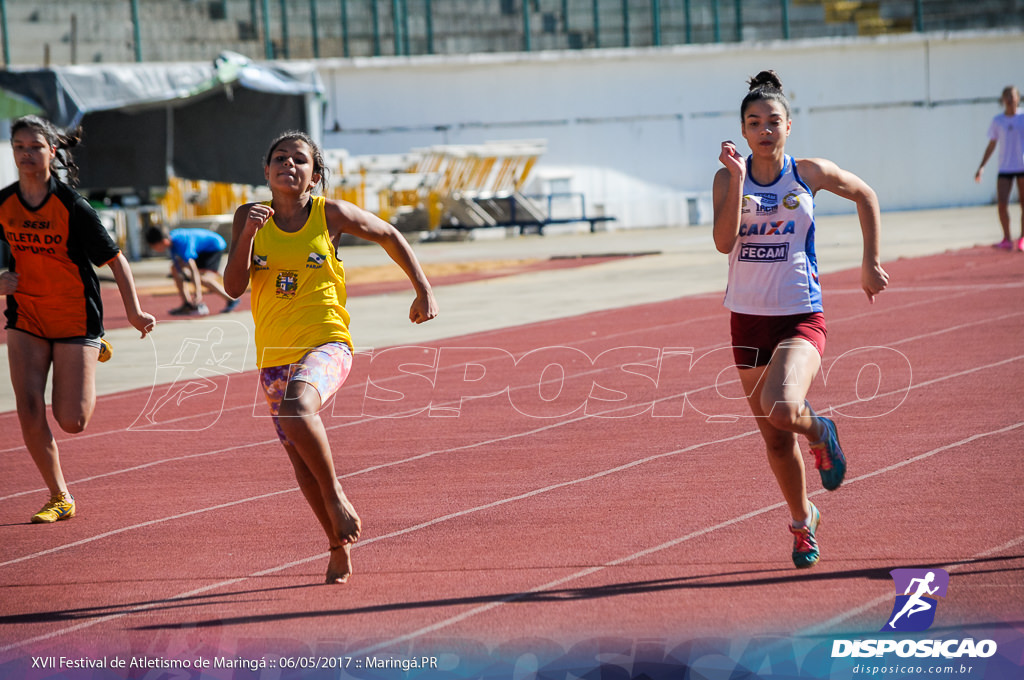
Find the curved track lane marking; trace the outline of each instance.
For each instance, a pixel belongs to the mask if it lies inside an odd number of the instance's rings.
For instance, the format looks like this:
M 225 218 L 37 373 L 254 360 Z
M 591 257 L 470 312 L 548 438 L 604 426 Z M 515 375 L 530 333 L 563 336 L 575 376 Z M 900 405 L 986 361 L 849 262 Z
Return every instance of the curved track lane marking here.
M 446 453 L 466 450 L 504 441 L 508 441 L 553 429 L 634 406 L 630 405 L 594 414 L 588 414 L 538 428 L 449 448 L 430 451 L 387 463 L 372 466 L 339 476 L 340 480 Z M 0 563 L 2 567 L 94 541 L 131 530 L 150 526 L 154 524 L 221 509 L 243 503 L 298 491 L 298 486 L 246 499 L 242 499 L 209 508 L 193 510 L 185 513 L 125 527 L 36 553 Z M 999 366 L 1021 359 L 1024 355 L 1019 355 L 1001 361 L 947 375 L 875 397 L 890 396 L 982 370 Z M 275 443 L 276 438 L 259 442 L 245 444 L 184 456 L 175 457 L 174 460 L 186 460 Z M 890 343 L 894 345 L 939 335 L 968 327 L 977 327 L 977 322 L 944 328 Z M 719 387 L 715 384 L 664 397 L 658 401 L 675 399 L 693 393 Z M 1024 312 L 1018 312 L 990 318 L 986 322 L 1021 316 Z M 143 469 L 160 464 L 164 461 L 153 461 L 130 469 L 135 470 Z M 92 479 L 120 474 L 125 471 L 115 471 L 87 478 Z M 345 423 L 325 428 L 330 430 L 348 426 L 353 423 Z M 594 369 L 572 376 L 579 377 L 602 370 Z M 856 404 L 856 400 L 838 407 Z M 722 384 L 737 383 L 737 379 Z M 15 495 L 23 495 L 28 492 L 20 492 Z M 7 496 L 0 499 L 4 500 L 14 496 Z M 531 385 L 521 387 L 535 387 Z
M 754 510 L 726 521 L 600 565 L 584 569 L 562 578 L 475 608 L 431 625 L 353 653 L 357 655 L 366 654 L 431 633 L 502 605 L 658 552 L 783 507 L 781 502 Z M 354 548 L 402 535 L 494 507 L 606 476 L 650 462 L 716 444 L 726 443 L 757 434 L 757 429 L 729 437 L 656 454 L 574 480 L 564 482 L 446 515 L 403 529 L 357 543 Z M 329 553 L 322 553 L 310 557 L 256 572 L 247 576 L 222 581 L 120 612 L 52 631 L 45 634 L 0 647 L 0 653 L 36 643 L 162 605 L 242 582 L 248 579 L 273 574 L 310 562 L 324 559 Z M 1024 427 L 1024 421 L 995 430 L 976 434 L 846 481 L 847 485 L 875 477 L 986 437 L 1002 434 Z M 998 362 L 962 371 L 914 385 L 911 390 L 1023 359 L 1024 354 Z M 56 548 L 0 564 L 2 566 L 61 549 Z M 209 508 L 189 512 L 176 517 L 192 516 L 213 509 Z M 244 499 L 216 507 L 216 510 L 250 500 Z M 262 498 L 298 490 L 292 489 L 256 497 Z M 138 525 L 147 526 L 172 519 L 167 518 Z M 807 495 L 813 497 L 826 493 L 823 488 Z M 80 545 L 97 539 L 91 538 L 68 545 Z M 108 536 L 130 529 L 125 528 L 102 535 Z M 881 396 L 889 396 L 905 391 L 899 390 Z
M 70 484 L 78 484 L 149 468 L 158 465 L 211 456 L 256 446 L 273 444 L 277 442 L 276 437 L 271 439 L 182 456 L 175 456 L 73 480 Z M 890 344 L 895 345 L 935 336 L 966 328 L 976 327 L 980 323 L 995 322 L 1024 315 L 1024 312 L 1016 312 L 969 323 L 945 327 L 936 331 L 894 341 Z M 372 416 L 326 427 L 328 431 L 372 422 L 379 419 Z M 0 502 L 14 498 L 46 491 L 45 487 L 12 493 L 0 497 Z M 100 437 L 122 432 L 127 430 L 114 430 L 98 433 L 76 436 L 72 441 L 76 442 L 95 437 Z M 697 348 L 690 348 L 694 353 L 719 349 L 728 345 L 719 343 L 714 345 Z M 835 320 L 831 323 L 846 322 L 874 314 L 872 311 Z M 574 374 L 570 378 L 580 378 L 600 372 L 604 369 L 594 369 Z M 167 421 L 164 425 L 200 417 L 206 417 L 205 413 Z M 887 313 L 923 303 L 911 303 L 883 310 Z M 15 451 L 25 451 L 25 446 L 15 448 L 0 449 L 0 453 Z M 594 339 L 584 339 L 564 344 L 568 346 L 586 343 Z M 406 376 L 394 376 L 380 380 L 380 385 Z M 466 367 L 471 364 L 466 363 L 445 367 L 453 370 Z M 650 328 L 646 328 L 641 331 L 627 331 L 616 335 L 628 335 L 638 332 L 650 332 Z M 422 409 L 396 414 L 397 417 L 419 413 Z M 536 387 L 536 382 L 531 384 L 509 389 L 530 389 Z M 244 408 L 249 409 L 251 405 L 227 408 L 224 412 Z M 451 404 L 441 403 L 437 409 Z M 666 399 L 677 398 L 683 395 L 675 395 Z M 734 380 L 723 384 L 730 384 L 738 381 Z M 606 340 L 613 335 L 603 336 Z M 362 474 L 363 470 L 352 474 Z M 473 363 L 485 363 L 486 360 Z M 411 458 L 404 461 L 417 460 Z
M 600 338 L 585 338 L 568 342 L 562 344 L 566 346 L 577 346 L 600 339 L 605 340 L 660 331 L 677 326 L 689 325 L 699 321 L 709 321 L 721 319 L 723 314 L 719 314 L 694 317 L 679 321 L 640 328 L 631 328 L 621 331 L 603 334 Z M 881 313 L 889 313 L 934 302 L 941 302 L 957 297 L 962 297 L 975 292 L 983 292 L 997 286 L 989 285 L 979 291 L 965 290 L 958 287 L 949 289 L 958 291 L 959 295 L 952 295 L 937 301 L 933 299 L 916 301 L 899 305 L 888 306 L 884 309 L 873 309 L 846 317 L 830 319 L 830 323 L 842 323 Z M 78 434 L 58 441 L 58 444 L 78 442 L 128 431 L 127 428 Z M 112 399 L 135 395 L 150 388 L 144 387 L 101 397 L 106 401 Z M 205 413 L 167 420 L 160 425 L 171 424 L 205 416 Z M 23 444 L 19 446 L 0 449 L 0 454 L 17 451 L 27 451 Z M 224 412 L 251 408 L 252 404 L 228 407 Z M 400 379 L 405 376 L 393 376 L 381 379 L 381 384 Z M 16 412 L 0 413 L 0 417 L 16 417 Z M 446 368 L 454 369 L 463 368 L 469 364 L 457 364 Z M 371 348 L 357 350 L 356 354 L 363 352 L 373 352 Z M 476 338 L 485 333 L 476 333 L 465 337 Z M 509 328 L 495 329 L 495 332 L 508 332 Z M 14 496 L 0 497 L 1 501 Z M 684 299 L 691 299 L 695 296 L 688 296 Z M 549 321 L 552 323 L 566 319 Z M 34 492 L 45 491 L 45 489 L 39 489 Z M 707 349 L 716 349 L 717 345 Z M 19 492 L 18 495 L 31 492 Z M 146 429 L 139 427 L 139 431 Z
M 437 631 L 477 615 L 534 594 L 546 591 L 615 566 L 621 565 L 661 551 L 785 506 L 784 501 L 754 510 L 729 520 L 597 566 L 587 568 L 566 576 L 519 593 L 513 594 L 494 602 L 479 606 L 457 615 L 411 632 L 351 653 L 353 657 L 369 654 Z M 859 482 L 926 459 L 945 451 L 960 447 L 983 438 L 1007 433 L 1024 426 L 1024 421 L 1013 425 L 987 432 L 976 434 L 964 439 L 931 450 L 895 464 L 845 481 L 844 485 Z M 866 605 L 827 622 L 822 627 L 833 625 L 880 602 L 892 601 L 892 595 L 888 594 L 883 598 L 879 598 Z M 807 495 L 813 497 L 828 493 L 823 488 Z M 1024 539 L 1018 538 L 1006 545 L 1012 546 Z
M 195 510 L 116 529 L 66 544 L 9 560 L 0 563 L 0 568 L 36 558 L 112 536 L 161 523 L 222 509 L 249 502 L 295 492 L 300 490 L 297 486 L 214 506 Z M 433 450 L 398 460 L 371 466 L 339 476 L 338 479 L 346 479 L 378 470 L 432 457 L 436 455 L 461 451 L 529 436 L 595 417 L 600 417 L 619 410 L 633 408 L 633 404 L 595 414 L 589 414 L 529 430 L 443 449 Z M 980 371 L 998 367 L 1023 359 L 1023 354 L 1000 361 L 942 376 L 874 397 L 881 398 L 893 396 Z M 663 397 L 657 401 L 670 400 L 701 391 L 716 388 L 717 384 Z M 184 457 L 193 458 L 267 443 L 263 442 L 258 444 L 250 444 Z M 677 453 L 683 450 L 661 454 L 642 460 L 647 461 Z M 858 401 L 851 401 L 834 407 L 854 405 Z M 757 432 L 753 430 L 739 436 L 748 436 Z

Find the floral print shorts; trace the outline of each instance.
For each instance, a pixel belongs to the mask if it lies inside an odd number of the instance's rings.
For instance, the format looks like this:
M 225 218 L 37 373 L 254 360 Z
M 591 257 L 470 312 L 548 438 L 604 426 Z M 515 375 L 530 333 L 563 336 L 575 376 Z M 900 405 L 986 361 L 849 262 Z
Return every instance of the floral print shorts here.
M 279 411 L 289 383 L 295 381 L 301 381 L 310 384 L 319 392 L 322 404 L 326 404 L 342 385 L 350 372 L 353 358 L 349 346 L 342 342 L 332 342 L 311 349 L 298 362 L 288 365 L 266 367 L 260 370 L 260 383 L 270 408 L 277 433 L 282 443 L 292 445 L 290 441 L 284 433 L 279 421 Z

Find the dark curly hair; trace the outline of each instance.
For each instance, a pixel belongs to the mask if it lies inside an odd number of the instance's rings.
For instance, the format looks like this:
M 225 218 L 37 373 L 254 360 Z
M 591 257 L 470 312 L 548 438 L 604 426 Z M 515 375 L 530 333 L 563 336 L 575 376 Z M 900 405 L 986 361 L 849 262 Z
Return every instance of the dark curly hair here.
M 65 130 L 61 129 L 49 121 L 35 115 L 29 115 L 16 119 L 11 126 L 11 137 L 23 129 L 29 129 L 43 136 L 49 145 L 56 148 L 56 153 L 50 164 L 51 174 L 55 175 L 71 186 L 76 186 L 78 179 L 78 167 L 73 160 L 70 150 L 81 142 L 82 132 L 81 127 Z

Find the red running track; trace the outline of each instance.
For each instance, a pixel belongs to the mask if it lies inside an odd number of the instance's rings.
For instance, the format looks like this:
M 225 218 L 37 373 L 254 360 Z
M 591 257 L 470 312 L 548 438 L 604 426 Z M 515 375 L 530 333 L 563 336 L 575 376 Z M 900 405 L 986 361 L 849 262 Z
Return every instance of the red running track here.
M 894 602 L 891 568 L 943 568 L 951 577 L 934 624 L 964 637 L 1009 639 L 1001 653 L 1020 666 L 1024 564 L 1024 411 L 1020 408 L 1024 369 L 1024 256 L 975 249 L 887 264 L 893 286 L 869 306 L 853 270 L 823 277 L 830 334 L 824 368 L 810 395 L 819 413 L 832 411 L 851 463 L 846 482 L 838 492 L 824 492 L 812 468 L 808 486 L 822 513 L 820 565 L 804 572 L 792 569 L 785 511 L 728 360 L 727 314 L 717 293 L 602 312 L 357 357 L 357 367 L 325 417 L 343 484 L 364 520 L 364 536 L 352 551 L 356 573 L 345 587 L 320 586 L 327 560 L 325 541 L 298 490 L 257 395 L 254 373 L 213 376 L 202 389 L 153 413 L 154 425 L 139 428 L 135 421 L 180 385 L 102 397 L 88 434 L 61 437 L 62 458 L 81 515 L 48 527 L 26 523 L 46 495 L 19 437 L 15 414 L 0 414 L 6 438 L 0 496 L 2 611 L 0 618 L 0 677 L 64 677 L 28 666 L 31 656 L 266 658 L 411 653 L 439 647 L 492 655 L 503 646 L 520 645 L 540 661 L 570 648 L 592 656 L 612 645 L 674 644 L 688 640 L 877 636 Z

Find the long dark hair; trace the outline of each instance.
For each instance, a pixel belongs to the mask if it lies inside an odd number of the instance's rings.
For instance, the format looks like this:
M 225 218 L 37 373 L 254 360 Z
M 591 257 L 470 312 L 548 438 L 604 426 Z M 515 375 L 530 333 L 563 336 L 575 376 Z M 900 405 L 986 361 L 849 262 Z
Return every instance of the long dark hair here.
M 43 136 L 49 145 L 56 148 L 56 153 L 50 164 L 50 170 L 52 174 L 71 186 L 76 186 L 78 179 L 78 168 L 73 159 L 70 149 L 78 145 L 82 137 L 82 131 L 80 127 L 66 130 L 61 129 L 49 121 L 35 115 L 28 115 L 15 120 L 11 126 L 11 137 L 21 130 L 29 129 Z
M 269 167 L 275 149 L 281 144 L 288 141 L 300 141 L 305 143 L 309 146 L 312 156 L 314 173 L 319 174 L 321 178 L 318 184 L 322 192 L 326 192 L 330 172 L 326 165 L 322 151 L 309 134 L 296 130 L 283 132 L 271 144 L 265 158 L 265 166 Z
M 788 120 L 791 116 L 790 105 L 782 90 L 782 80 L 774 70 L 764 70 L 748 80 L 749 91 L 743 100 L 741 106 L 741 121 L 744 120 L 745 112 L 750 104 L 756 101 L 765 100 L 774 101 L 781 104 Z

